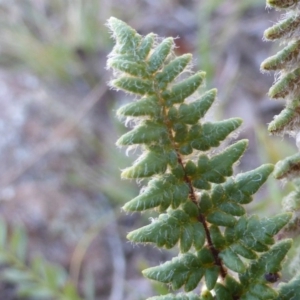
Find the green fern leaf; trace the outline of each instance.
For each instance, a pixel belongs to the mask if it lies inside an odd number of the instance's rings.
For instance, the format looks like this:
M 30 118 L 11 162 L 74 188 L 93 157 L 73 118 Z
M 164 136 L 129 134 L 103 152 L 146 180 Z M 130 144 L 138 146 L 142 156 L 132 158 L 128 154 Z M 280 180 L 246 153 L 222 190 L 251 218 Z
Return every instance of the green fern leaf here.
M 229 248 L 226 249 L 220 252 L 219 256 L 221 257 L 227 267 L 233 271 L 239 273 L 243 273 L 246 269 L 246 267 L 238 255 Z
M 185 212 L 180 210 L 176 210 L 168 214 L 164 214 L 160 215 L 158 219 L 151 224 L 143 227 L 132 232 L 128 234 L 127 238 L 132 241 L 139 243 L 149 243 L 149 242 L 157 244 L 158 247 L 162 247 L 171 248 L 180 240 L 180 249 L 182 253 L 186 252 L 190 249 L 193 244 L 195 244 L 196 249 L 201 249 L 205 241 L 205 232 L 202 224 L 194 220 L 193 222 Z
M 216 295 L 215 298 L 217 300 L 233 300 L 233 298 L 230 291 L 227 289 L 221 284 L 217 283 L 214 290 Z
M 148 73 L 147 73 L 145 64 L 143 64 L 139 62 L 130 61 L 130 60 L 127 61 L 121 58 L 117 59 L 115 58 L 113 59 L 108 61 L 107 63 L 109 67 L 121 71 L 130 75 L 143 78 L 148 76 Z
M 173 208 L 177 208 L 181 204 L 188 200 L 189 189 L 188 185 L 180 180 L 176 179 L 176 177 L 170 174 L 165 174 L 158 178 L 155 178 L 150 181 L 147 187 L 142 194 L 128 202 L 124 205 L 123 209 L 127 211 L 141 211 L 162 206 L 166 209 L 170 206 Z
M 139 95 L 153 94 L 152 88 L 152 84 L 150 80 L 146 80 L 135 77 L 122 77 L 120 78 L 115 80 L 111 82 L 112 86 L 125 91 L 131 93 Z
M 292 13 L 285 18 L 273 26 L 267 29 L 264 33 L 264 37 L 268 40 L 275 40 L 283 38 L 292 38 L 295 33 L 296 29 L 299 27 L 300 23 L 300 15 Z
M 276 165 L 274 171 L 274 175 L 276 179 L 281 179 L 286 177 L 289 178 L 294 178 L 299 176 L 300 160 L 300 153 L 297 153 L 293 155 L 288 157 L 283 160 L 279 161 Z
M 211 106 L 215 100 L 217 92 L 216 89 L 211 89 L 213 90 L 208 91 L 202 95 L 199 99 L 189 104 L 184 103 L 179 106 L 178 111 L 173 112 L 173 115 L 171 115 L 172 109 L 169 113 L 169 118 L 173 121 L 175 121 L 181 123 L 193 125 L 198 123 L 199 119 L 203 117 L 207 111 Z M 196 130 L 191 129 L 190 132 L 192 133 L 196 131 Z M 193 135 L 190 136 L 193 137 Z
M 214 224 L 220 226 L 226 226 L 231 227 L 235 225 L 236 221 L 236 219 L 231 215 L 218 210 L 217 210 L 207 214 L 207 221 L 212 224 Z
M 241 204 L 246 204 L 252 201 L 252 195 L 256 193 L 260 187 L 264 184 L 268 177 L 272 172 L 274 168 L 273 165 L 267 164 L 248 172 L 239 174 L 235 178 L 235 187 L 229 180 L 228 186 L 225 182 L 224 188 L 229 198 Z
M 255 285 L 251 287 L 250 293 L 259 298 L 260 299 L 276 299 L 276 298 L 278 295 L 278 293 L 274 291 L 275 290 L 271 288 L 266 284 L 261 283 L 259 284 L 255 284 Z
M 202 84 L 205 77 L 205 73 L 203 72 L 199 72 L 185 79 L 178 83 L 174 84 L 170 90 L 167 90 L 162 93 L 162 96 L 165 101 L 166 107 L 170 107 L 174 104 L 181 103 L 188 97 L 192 95 L 201 85 Z
M 299 83 L 300 79 L 300 68 L 298 68 L 293 71 L 281 77 L 270 89 L 268 95 L 271 98 L 277 99 L 278 98 L 282 98 L 292 93 L 296 85 Z
M 299 53 L 300 41 L 295 41 L 290 44 L 280 51 L 275 55 L 268 58 L 261 64 L 261 70 L 266 71 L 274 71 L 279 70 L 283 68 L 292 67 L 292 66 L 295 62 L 297 59 Z
M 216 283 L 219 276 L 220 270 L 218 266 L 213 266 L 211 267 L 206 269 L 205 272 L 205 280 L 206 286 L 208 290 L 212 290 L 215 286 Z
M 283 283 L 279 285 L 279 291 L 278 289 L 279 296 L 275 299 L 278 300 L 293 300 L 300 299 L 300 288 L 299 290 L 300 282 L 300 276 L 299 273 L 296 277 L 289 282 L 287 283 Z
M 150 177 L 155 174 L 160 174 L 165 172 L 167 168 L 168 160 L 168 155 L 165 153 L 150 151 L 149 151 L 142 157 L 138 160 L 137 160 L 133 166 L 123 170 L 122 175 L 121 173 L 122 178 L 139 178 Z
M 241 297 L 240 296 L 243 292 L 243 287 L 240 282 L 236 281 L 238 280 L 234 278 L 228 274 L 227 275 L 223 283 L 226 290 L 230 291 L 232 295 L 233 298 Z
M 118 109 L 117 114 L 121 116 L 131 116 L 135 117 L 146 116 L 156 117 L 162 115 L 160 114 L 161 110 L 158 104 L 158 98 L 154 96 L 150 96 L 148 97 L 142 98 L 141 100 L 131 103 L 121 107 L 122 108 Z
M 201 134 L 199 138 L 195 137 L 194 134 L 190 133 L 190 139 L 192 140 L 191 145 L 194 149 L 205 151 L 210 149 L 212 147 L 218 147 L 221 141 L 223 141 L 229 134 L 235 130 L 242 124 L 242 119 L 234 118 L 223 121 L 212 123 L 203 123 L 202 128 Z
M 155 48 L 154 52 L 153 52 L 148 60 L 148 65 L 147 70 L 150 74 L 155 72 L 161 67 L 174 46 L 174 42 L 172 38 L 166 38 Z
M 188 107 L 187 111 L 181 110 L 181 105 L 179 108 L 179 116 L 180 116 L 179 120 L 187 124 L 194 124 L 200 119 L 204 117 L 204 116 L 215 100 L 217 95 L 217 90 L 215 89 L 211 89 L 203 94 L 200 98 L 191 103 L 186 106 Z
M 151 33 L 150 33 L 142 39 L 137 49 L 138 60 L 143 61 L 146 59 L 150 52 L 153 46 L 155 38 L 155 34 Z M 109 22 L 110 24 L 110 21 Z
M 247 247 L 240 243 L 235 243 L 231 245 L 230 248 L 235 253 L 245 258 L 250 259 L 256 259 L 257 257 L 257 256 L 256 252 Z
M 281 111 L 279 115 L 275 116 L 272 122 L 269 124 L 268 129 L 272 134 L 280 134 L 282 135 L 288 132 L 295 132 L 299 126 L 299 113 L 297 108 L 300 106 L 300 97 L 297 97 L 297 98 L 287 105 L 287 107 Z
M 165 89 L 169 83 L 173 82 L 175 78 L 182 73 L 187 66 L 190 62 L 192 58 L 192 54 L 186 54 L 176 58 L 173 60 L 162 69 L 162 71 L 158 72 L 155 77 L 158 82 L 158 88 L 161 89 Z
M 111 17 L 108 21 L 108 25 L 112 32 L 117 43 L 116 47 L 114 50 L 115 52 L 123 54 L 124 53 L 135 53 L 141 41 L 141 36 L 137 34 L 138 33 L 124 22 L 113 17 Z
M 201 155 L 198 161 L 198 170 L 197 174 L 193 178 L 193 182 L 194 186 L 198 188 L 198 184 L 200 189 L 202 188 L 202 183 L 199 184 L 197 180 L 209 182 L 218 183 L 224 182 L 226 176 L 231 176 L 233 173 L 232 165 L 239 159 L 245 150 L 247 146 L 247 141 L 241 141 L 232 145 L 219 154 L 214 156 L 210 159 L 205 155 Z
M 150 279 L 166 283 L 171 283 L 173 288 L 175 290 L 185 286 L 185 291 L 190 291 L 194 289 L 198 284 L 201 279 L 205 273 L 205 269 L 202 262 L 200 258 L 196 256 L 191 253 L 187 253 L 177 258 L 173 258 L 171 262 L 167 262 L 159 266 L 155 267 L 149 268 L 143 271 L 144 276 Z M 214 260 L 211 258 L 211 262 Z
M 224 248 L 226 245 L 226 241 L 219 227 L 215 225 L 211 225 L 209 228 L 209 231 L 212 243 L 215 249 L 219 250 L 224 249 Z
M 142 143 L 148 144 L 150 143 L 162 145 L 170 144 L 170 141 L 168 137 L 168 133 L 167 128 L 162 124 L 157 123 L 159 122 L 154 122 L 147 120 L 126 134 L 125 134 L 117 141 L 117 145 L 123 146 L 127 146 L 137 144 L 144 144 Z
M 246 287 L 251 287 L 259 282 L 264 283 L 266 282 L 264 275 L 270 273 L 275 273 L 281 270 L 281 264 L 286 254 L 289 250 L 291 248 L 292 242 L 291 240 L 283 240 L 272 246 L 269 251 L 264 253 L 256 260 L 251 263 L 246 272 L 239 276 L 242 284 Z M 253 281 L 253 278 L 256 278 L 256 281 Z

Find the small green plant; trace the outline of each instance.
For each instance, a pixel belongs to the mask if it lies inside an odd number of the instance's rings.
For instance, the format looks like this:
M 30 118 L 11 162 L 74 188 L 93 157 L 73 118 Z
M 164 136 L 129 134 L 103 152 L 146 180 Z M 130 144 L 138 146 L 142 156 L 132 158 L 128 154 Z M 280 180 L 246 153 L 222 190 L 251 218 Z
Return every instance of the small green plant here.
M 153 297 L 152 300 L 191 300 L 202 299 L 235 300 L 274 299 L 283 300 L 300 299 L 300 277 L 296 277 L 288 283 L 276 286 L 283 261 L 292 245 L 292 239 L 283 239 L 277 242 L 274 237 L 291 219 L 291 213 L 282 213 L 269 218 L 260 218 L 254 215 L 248 216 L 244 206 L 252 201 L 252 197 L 267 179 L 274 169 L 269 163 L 251 171 L 233 176 L 233 167 L 240 159 L 247 147 L 247 140 L 242 140 L 227 146 L 233 133 L 242 123 L 241 119 L 235 118 L 212 123 L 204 120 L 206 113 L 215 101 L 217 93 L 216 89 L 199 93 L 205 77 L 205 72 L 192 73 L 191 68 L 192 55 L 188 54 L 177 57 L 174 53 L 174 42 L 172 38 L 159 39 L 153 32 L 143 37 L 125 23 L 113 17 L 107 22 L 116 43 L 107 61 L 108 68 L 113 69 L 115 78 L 109 83 L 112 87 L 123 90 L 135 96 L 136 100 L 120 108 L 116 114 L 125 119 L 126 124 L 132 125 L 132 129 L 118 139 L 117 145 L 132 148 L 139 146 L 142 153 L 132 166 L 122 171 L 122 178 L 146 180 L 147 184 L 141 194 L 124 205 L 124 210 L 130 212 L 140 212 L 148 210 L 156 210 L 160 214 L 151 223 L 128 234 L 128 239 L 136 243 L 149 243 L 169 249 L 178 246 L 180 254 L 170 261 L 143 271 L 145 277 L 170 285 L 173 290 L 185 289 L 182 293 Z
M 51 264 L 41 257 L 38 256 L 33 258 L 29 263 L 27 257 L 27 233 L 20 227 L 13 228 L 9 236 L 6 224 L 3 220 L 0 220 L 0 262 L 2 267 L 0 275 L 1 280 L 15 284 L 17 293 L 20 299 L 46 299 L 69 300 L 80 300 L 80 298 L 66 271 L 61 266 L 57 265 Z

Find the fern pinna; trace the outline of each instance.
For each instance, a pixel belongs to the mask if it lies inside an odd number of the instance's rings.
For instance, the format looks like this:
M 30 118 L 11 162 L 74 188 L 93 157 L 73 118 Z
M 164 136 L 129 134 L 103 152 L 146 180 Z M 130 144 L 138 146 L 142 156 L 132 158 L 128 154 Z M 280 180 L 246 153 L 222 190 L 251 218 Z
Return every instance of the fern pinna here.
M 171 285 L 173 290 L 183 289 L 182 293 L 152 297 L 151 300 L 182 300 L 217 299 L 221 300 L 288 299 L 297 299 L 284 296 L 292 291 L 295 283 L 282 285 L 278 290 L 271 286 L 278 278 L 282 262 L 291 246 L 291 239 L 275 242 L 274 236 L 290 221 L 291 213 L 285 213 L 268 218 L 247 215 L 244 206 L 252 201 L 252 196 L 266 180 L 273 170 L 272 165 L 264 165 L 256 169 L 233 177 L 233 166 L 243 154 L 247 146 L 247 140 L 239 141 L 218 152 L 212 150 L 241 125 L 241 120 L 237 118 L 212 123 L 202 120 L 206 113 L 215 100 L 217 91 L 213 89 L 199 95 L 199 89 L 206 74 L 202 72 L 191 74 L 191 55 L 187 54 L 177 57 L 174 53 L 174 42 L 172 38 L 159 40 L 155 34 L 151 33 L 143 37 L 125 23 L 113 17 L 107 23 L 116 42 L 108 60 L 107 66 L 114 70 L 115 79 L 110 82 L 111 86 L 134 95 L 137 100 L 120 108 L 117 113 L 133 126 L 132 130 L 120 137 L 116 144 L 120 146 L 140 146 L 142 153 L 132 166 L 122 171 L 122 178 L 137 179 L 148 179 L 148 184 L 140 195 L 125 204 L 124 211 L 133 212 L 154 209 L 159 211 L 160 215 L 149 224 L 128 234 L 128 239 L 137 243 L 151 243 L 159 247 L 172 248 L 178 245 L 180 254 L 171 261 L 142 271 L 147 278 Z
M 269 131 L 273 134 L 284 136 L 283 135 L 287 134 L 295 138 L 299 149 L 300 149 L 300 91 L 299 87 L 300 81 L 300 38 L 299 34 L 300 28 L 300 21 L 299 0 L 290 0 L 286 1 L 278 0 L 267 0 L 267 5 L 276 9 L 284 12 L 282 19 L 276 24 L 266 30 L 264 34 L 264 38 L 269 41 L 278 41 L 283 45 L 283 49 L 275 55 L 268 58 L 260 65 L 263 72 L 274 71 L 277 73 L 276 77 L 277 79 L 270 89 L 268 94 L 271 99 L 285 99 L 286 103 L 286 107 L 274 119 L 269 125 Z M 289 223 L 285 230 L 290 233 L 299 231 L 300 217 L 299 219 L 300 203 L 300 154 L 299 152 L 278 162 L 275 168 L 274 174 L 276 178 L 290 181 L 294 183 L 295 190 L 286 197 L 283 201 L 283 206 L 286 211 L 294 212 L 293 217 Z

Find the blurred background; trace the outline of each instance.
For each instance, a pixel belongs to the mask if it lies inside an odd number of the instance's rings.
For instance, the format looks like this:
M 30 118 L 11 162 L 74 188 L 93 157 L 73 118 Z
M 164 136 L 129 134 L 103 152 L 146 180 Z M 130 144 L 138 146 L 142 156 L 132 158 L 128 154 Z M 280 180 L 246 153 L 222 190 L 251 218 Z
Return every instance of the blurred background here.
M 218 0 L 164 0 L 0 0 L 0 214 L 8 228 L 19 226 L 28 237 L 27 262 L 38 255 L 44 257 L 48 262 L 65 267 L 70 281 L 76 288 L 83 299 L 118 300 L 138 300 L 157 294 L 169 292 L 167 288 L 142 279 L 141 270 L 160 263 L 177 254 L 177 250 L 165 252 L 149 246 L 134 246 L 126 241 L 126 233 L 148 222 L 149 215 L 127 215 L 119 209 L 124 203 L 137 195 L 140 187 L 133 181 L 120 181 L 120 169 L 129 165 L 134 159 L 115 147 L 115 141 L 127 129 L 115 118 L 115 111 L 121 105 L 131 100 L 129 96 L 109 90 L 106 83 L 112 75 L 105 68 L 107 54 L 111 51 L 113 44 L 105 24 L 107 19 L 112 16 L 122 19 L 143 35 L 152 31 L 163 37 L 177 37 L 177 54 L 193 52 L 195 70 L 199 69 L 207 71 L 206 86 L 219 88 L 218 102 L 209 118 L 217 120 L 230 117 L 240 117 L 245 120 L 238 137 L 250 139 L 249 148 L 236 170 L 247 171 L 269 161 L 273 163 L 295 151 L 293 144 L 286 139 L 277 139 L 268 135 L 266 125 L 281 109 L 283 103 L 269 100 L 266 94 L 273 81 L 273 75 L 261 74 L 259 68 L 262 61 L 276 51 L 276 45 L 262 41 L 263 32 L 279 18 L 278 12 L 265 10 L 265 0 L 224 1 Z M 284 188 L 277 182 L 270 180 L 248 208 L 251 213 L 270 215 L 280 210 L 280 201 L 290 186 Z M 18 294 L 18 284 L 12 284 L 0 276 L 0 299 L 23 299 Z

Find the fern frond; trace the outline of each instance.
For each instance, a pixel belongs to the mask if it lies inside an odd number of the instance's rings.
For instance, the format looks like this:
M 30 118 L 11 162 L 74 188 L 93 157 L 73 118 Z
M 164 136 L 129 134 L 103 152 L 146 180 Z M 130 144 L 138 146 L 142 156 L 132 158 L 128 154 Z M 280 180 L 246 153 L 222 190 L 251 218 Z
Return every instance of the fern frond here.
M 190 63 L 192 58 L 190 54 L 177 57 L 173 52 L 174 42 L 171 37 L 158 42 L 156 36 L 152 34 L 142 37 L 126 24 L 115 18 L 110 18 L 108 24 L 116 41 L 116 45 L 109 56 L 108 67 L 113 69 L 115 77 L 109 84 L 113 87 L 135 95 L 137 100 L 120 108 L 117 115 L 132 121 L 133 128 L 117 140 L 118 146 L 139 146 L 143 154 L 132 165 L 121 173 L 122 178 L 148 178 L 148 184 L 141 194 L 124 205 L 124 210 L 132 212 L 156 209 L 160 214 L 152 223 L 129 233 L 127 238 L 136 243 L 150 243 L 159 247 L 172 248 L 178 245 L 180 254 L 170 261 L 143 271 L 144 277 L 168 284 L 175 290 L 182 288 L 187 292 L 176 295 L 171 294 L 149 298 L 153 300 L 190 299 L 220 299 L 224 300 L 251 299 L 260 294 L 267 297 L 262 299 L 275 299 L 278 294 L 274 288 L 269 286 L 264 275 L 280 271 L 282 262 L 291 244 L 288 239 L 276 244 L 274 237 L 290 220 L 291 214 L 285 213 L 268 218 L 261 219 L 256 216 L 247 216 L 244 205 L 252 202 L 252 197 L 264 183 L 273 170 L 273 165 L 264 165 L 252 171 L 233 176 L 233 167 L 241 158 L 248 145 L 246 139 L 236 142 L 218 151 L 212 151 L 230 136 L 242 123 L 241 119 L 235 118 L 212 123 L 204 121 L 205 115 L 216 99 L 217 91 L 213 89 L 201 94 L 199 89 L 203 84 L 205 73 L 201 71 L 191 75 Z M 201 282 L 205 284 L 199 294 L 191 293 Z
M 261 68 L 267 71 L 271 70 L 279 72 L 279 78 L 269 90 L 269 96 L 275 99 L 280 98 L 284 98 L 286 102 L 286 106 L 273 120 L 269 125 L 269 131 L 273 134 L 282 135 L 287 134 L 295 138 L 299 137 L 300 129 L 300 91 L 299 87 L 300 79 L 300 40 L 299 36 L 300 24 L 299 0 L 277 1 L 268 1 L 266 2 L 277 8 L 286 8 L 286 13 L 283 19 L 277 24 L 265 31 L 265 38 L 269 40 L 279 40 L 285 47 L 275 55 L 267 59 L 262 63 Z M 297 203 L 299 198 L 300 155 L 297 153 L 282 160 L 277 163 L 274 173 L 275 178 L 280 179 L 288 180 L 294 183 L 295 191 L 293 192 L 284 199 L 283 204 L 285 210 L 294 213 L 294 214 L 285 231 L 293 231 L 297 232 L 299 219 L 298 214 L 300 207 Z
M 270 98 L 276 99 L 279 98 L 285 98 L 286 102 L 286 108 L 278 116 L 277 115 L 269 126 L 269 131 L 275 134 L 283 135 L 287 134 L 295 136 L 299 129 L 299 117 L 300 103 L 299 101 L 300 91 L 298 87 L 300 79 L 300 41 L 299 37 L 300 23 L 300 16 L 299 11 L 296 7 L 299 1 L 295 0 L 280 1 L 278 0 L 268 0 L 266 3 L 273 7 L 287 9 L 287 12 L 282 20 L 275 25 L 265 31 L 264 35 L 267 40 L 278 40 L 285 45 L 284 48 L 275 55 L 265 60 L 261 65 L 261 71 L 280 71 L 278 79 L 270 89 L 268 94 Z

